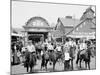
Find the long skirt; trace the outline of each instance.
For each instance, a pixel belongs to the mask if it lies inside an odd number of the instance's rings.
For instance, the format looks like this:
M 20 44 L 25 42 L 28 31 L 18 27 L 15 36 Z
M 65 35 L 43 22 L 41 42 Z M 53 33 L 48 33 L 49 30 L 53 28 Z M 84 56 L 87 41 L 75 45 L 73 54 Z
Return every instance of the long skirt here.
M 65 60 L 64 65 L 64 70 L 69 69 L 70 65 L 70 60 Z

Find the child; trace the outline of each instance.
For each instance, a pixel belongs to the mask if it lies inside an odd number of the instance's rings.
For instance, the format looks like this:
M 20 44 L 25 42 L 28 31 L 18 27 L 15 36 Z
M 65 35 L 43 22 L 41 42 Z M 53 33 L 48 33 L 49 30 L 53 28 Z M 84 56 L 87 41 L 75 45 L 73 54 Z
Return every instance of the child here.
M 64 69 L 65 71 L 67 67 L 68 70 L 70 66 L 69 63 L 71 58 L 68 51 L 65 51 L 65 58 L 64 65 Z

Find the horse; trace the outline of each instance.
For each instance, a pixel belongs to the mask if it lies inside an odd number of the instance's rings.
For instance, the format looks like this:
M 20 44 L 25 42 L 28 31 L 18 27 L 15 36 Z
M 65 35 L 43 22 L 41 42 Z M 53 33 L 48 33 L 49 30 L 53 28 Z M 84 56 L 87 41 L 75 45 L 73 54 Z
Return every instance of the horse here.
M 63 58 L 63 54 L 61 53 L 56 52 L 48 53 L 50 52 L 46 52 L 42 55 L 42 59 L 41 68 L 42 70 L 42 66 L 43 68 L 44 66 L 47 71 L 47 65 L 49 61 L 53 62 L 53 72 L 55 69 L 55 65 L 58 60 L 58 59 Z
M 90 69 L 90 65 L 91 55 L 93 58 L 93 54 L 92 47 L 88 47 L 85 51 L 85 49 L 81 51 L 79 51 L 77 55 L 77 59 L 76 64 L 78 65 L 79 60 L 80 62 L 80 67 L 81 69 L 81 65 L 82 59 L 85 63 L 85 67 L 87 70 L 87 64 L 88 66 L 89 71 Z
M 27 67 L 27 73 L 29 70 L 30 67 L 30 74 L 32 72 L 32 68 L 36 65 L 36 54 L 34 53 L 35 54 L 28 52 L 26 52 L 25 55 L 25 61 L 26 59 L 25 64 L 26 69 Z

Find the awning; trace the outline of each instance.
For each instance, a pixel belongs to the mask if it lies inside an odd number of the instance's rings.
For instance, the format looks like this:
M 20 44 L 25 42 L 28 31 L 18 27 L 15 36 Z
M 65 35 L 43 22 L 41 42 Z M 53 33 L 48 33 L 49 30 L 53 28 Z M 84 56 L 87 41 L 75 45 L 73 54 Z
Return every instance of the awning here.
M 15 36 L 22 37 L 24 36 L 22 34 L 18 34 L 12 33 L 11 36 Z

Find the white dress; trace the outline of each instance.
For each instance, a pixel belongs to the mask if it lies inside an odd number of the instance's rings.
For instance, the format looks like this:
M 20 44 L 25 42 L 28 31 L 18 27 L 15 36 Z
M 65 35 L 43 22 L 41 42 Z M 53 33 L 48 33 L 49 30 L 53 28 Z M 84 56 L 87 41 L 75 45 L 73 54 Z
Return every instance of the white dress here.
M 71 58 L 68 52 L 65 52 L 65 60 L 69 60 Z
M 80 50 L 87 49 L 87 45 L 85 43 L 81 43 L 79 47 L 80 47 Z
M 59 46 L 55 49 L 58 51 L 61 51 L 61 46 Z

